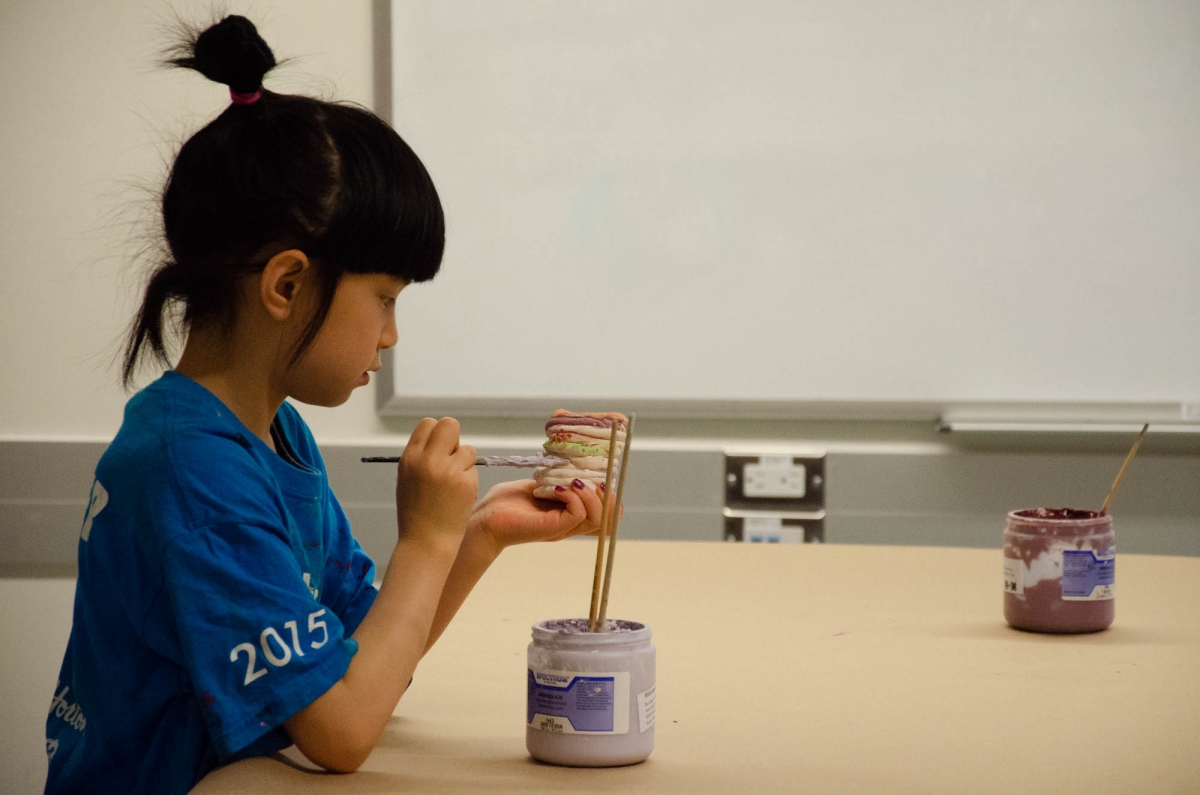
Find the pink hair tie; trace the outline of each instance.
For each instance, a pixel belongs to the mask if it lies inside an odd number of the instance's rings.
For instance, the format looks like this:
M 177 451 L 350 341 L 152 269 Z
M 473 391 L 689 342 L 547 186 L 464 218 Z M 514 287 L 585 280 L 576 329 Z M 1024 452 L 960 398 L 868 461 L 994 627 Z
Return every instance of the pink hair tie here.
M 262 93 L 261 88 L 251 93 L 239 93 L 230 88 L 231 103 L 237 105 L 251 105 L 258 101 L 261 97 Z

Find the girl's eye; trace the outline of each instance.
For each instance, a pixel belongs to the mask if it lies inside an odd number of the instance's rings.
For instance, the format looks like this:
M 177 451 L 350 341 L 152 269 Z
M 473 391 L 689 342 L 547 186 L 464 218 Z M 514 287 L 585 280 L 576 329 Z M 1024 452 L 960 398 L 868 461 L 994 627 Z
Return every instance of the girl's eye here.
M 396 302 L 396 298 L 385 296 L 382 299 L 384 308 L 389 309 L 393 308 Z

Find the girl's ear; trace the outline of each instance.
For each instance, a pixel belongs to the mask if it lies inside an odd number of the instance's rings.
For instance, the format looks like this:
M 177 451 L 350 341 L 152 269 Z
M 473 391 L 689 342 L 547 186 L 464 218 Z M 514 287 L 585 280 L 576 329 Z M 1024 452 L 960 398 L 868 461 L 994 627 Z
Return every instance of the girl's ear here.
M 259 296 L 266 311 L 275 319 L 281 321 L 286 320 L 296 311 L 297 301 L 303 284 L 307 279 L 311 261 L 301 250 L 291 249 L 276 254 L 269 260 L 261 273 L 259 281 Z

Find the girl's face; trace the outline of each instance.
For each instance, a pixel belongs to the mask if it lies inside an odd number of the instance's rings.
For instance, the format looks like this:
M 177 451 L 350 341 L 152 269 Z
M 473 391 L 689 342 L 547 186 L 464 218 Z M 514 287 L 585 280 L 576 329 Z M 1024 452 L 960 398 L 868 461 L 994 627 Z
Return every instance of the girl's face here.
M 398 339 L 394 310 L 397 297 L 406 283 L 385 274 L 345 274 L 340 279 L 328 314 L 313 342 L 298 361 L 284 372 L 286 394 L 304 403 L 329 407 L 340 405 L 348 399 L 354 389 L 369 384 L 369 373 L 381 369 L 379 351 L 394 346 Z

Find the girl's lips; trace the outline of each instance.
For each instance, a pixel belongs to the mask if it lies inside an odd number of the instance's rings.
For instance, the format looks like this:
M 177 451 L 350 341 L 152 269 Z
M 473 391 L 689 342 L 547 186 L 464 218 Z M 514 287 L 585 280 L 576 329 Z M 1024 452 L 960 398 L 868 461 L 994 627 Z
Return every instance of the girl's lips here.
M 369 384 L 370 380 L 370 375 L 369 371 L 364 371 L 361 376 L 360 381 L 360 385 L 365 385 Z

